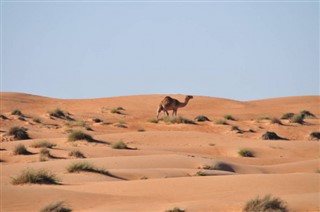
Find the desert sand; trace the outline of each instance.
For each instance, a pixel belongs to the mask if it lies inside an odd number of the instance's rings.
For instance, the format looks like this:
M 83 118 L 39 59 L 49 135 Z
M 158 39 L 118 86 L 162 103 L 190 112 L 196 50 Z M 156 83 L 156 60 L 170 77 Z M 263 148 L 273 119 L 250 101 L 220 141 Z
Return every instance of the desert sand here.
M 74 211 L 149 211 L 162 212 L 177 207 L 186 211 L 241 211 L 247 201 L 258 196 L 270 195 L 278 197 L 286 202 L 289 211 L 320 211 L 320 144 L 318 140 L 311 140 L 309 134 L 320 130 L 320 96 L 287 97 L 244 102 L 212 97 L 194 96 L 187 106 L 178 110 L 178 115 L 191 120 L 200 115 L 207 116 L 211 120 L 194 124 L 153 123 L 149 121 L 155 119 L 157 106 L 165 95 L 147 95 L 78 100 L 56 99 L 20 93 L 1 92 L 1 114 L 7 118 L 1 117 L 1 211 L 36 211 L 53 202 L 63 201 Z M 33 184 L 13 185 L 11 180 L 27 168 L 38 169 L 43 168 L 52 172 L 61 180 L 57 185 L 43 184 Z M 88 172 L 70 173 L 65 169 L 69 164 L 76 161 L 87 161 L 108 171 L 109 175 Z M 306 118 L 303 124 L 294 123 L 281 119 L 281 124 L 273 123 L 265 117 L 276 117 L 280 119 L 284 113 L 298 113 L 303 110 L 308 110 L 318 118 Z M 31 146 L 35 142 L 44 140 L 57 144 L 49 150 L 51 157 L 40 160 L 40 149 Z M 80 130 L 92 136 L 95 141 L 67 141 L 71 130 Z M 8 134 L 9 129 L 14 126 L 27 128 L 30 139 L 18 140 Z M 24 144 L 30 154 L 24 155 L 14 155 L 13 150 L 18 143 Z M 263 140 L 261 136 L 268 131 L 274 132 L 286 140 Z M 59 107 L 68 116 L 62 118 L 50 116 L 48 112 Z M 70 157 L 69 152 L 74 149 L 79 150 L 86 156 L 82 159 Z M 131 149 L 112 149 L 112 144 L 121 140 Z M 239 149 L 249 149 L 255 157 L 243 157 L 238 154 Z M 215 123 L 228 114 L 237 120 L 227 120 L 225 125 Z M 183 102 L 184 95 L 170 95 Z M 19 109 L 23 115 L 11 115 L 12 111 Z M 203 167 L 215 165 L 219 168 L 207 170 Z M 112 113 L 113 108 L 120 108 L 119 113 Z M 231 126 L 237 126 L 241 131 L 231 130 Z M 101 122 L 93 121 L 98 118 Z

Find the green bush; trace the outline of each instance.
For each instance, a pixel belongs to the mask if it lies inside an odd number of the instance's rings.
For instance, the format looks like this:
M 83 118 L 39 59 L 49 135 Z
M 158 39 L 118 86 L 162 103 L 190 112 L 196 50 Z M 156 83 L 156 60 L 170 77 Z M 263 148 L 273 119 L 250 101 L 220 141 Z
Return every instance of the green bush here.
M 316 118 L 316 116 L 312 113 L 306 110 L 301 111 L 300 113 L 303 117 L 304 118 Z
M 14 139 L 19 140 L 21 140 L 30 139 L 30 138 L 27 132 L 27 129 L 23 127 L 19 127 L 16 126 L 12 127 L 11 127 L 8 132 L 8 135 L 14 136 Z
M 257 198 L 251 200 L 246 203 L 243 209 L 244 212 L 285 212 L 287 211 L 287 207 L 285 202 L 280 199 L 276 197 L 272 197 L 269 195 L 266 196 L 262 198 L 258 197 L 255 197 Z
M 72 210 L 72 209 L 68 207 L 65 203 L 66 202 L 60 201 L 59 202 L 55 202 L 51 203 L 40 210 L 40 212 L 71 212 Z
M 224 119 L 229 120 L 235 121 L 236 120 L 232 115 L 228 115 L 228 114 L 224 116 Z
M 12 115 L 23 116 L 23 114 L 20 110 L 16 109 L 11 112 Z
M 58 184 L 59 180 L 56 176 L 56 175 L 44 169 L 37 170 L 31 169 L 25 169 L 27 170 L 23 170 L 21 174 L 17 177 L 16 178 L 12 178 L 12 184 L 14 185 L 31 183 L 34 184 Z

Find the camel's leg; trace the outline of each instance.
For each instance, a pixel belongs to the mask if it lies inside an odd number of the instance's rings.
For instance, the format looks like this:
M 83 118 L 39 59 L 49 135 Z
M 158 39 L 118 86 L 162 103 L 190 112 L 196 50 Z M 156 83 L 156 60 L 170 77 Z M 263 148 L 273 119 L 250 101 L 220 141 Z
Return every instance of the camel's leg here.
M 159 106 L 157 112 L 157 120 L 158 118 L 158 117 L 162 110 L 162 106 Z
M 176 116 L 177 114 L 177 110 L 173 110 L 172 116 Z
M 164 110 L 164 112 L 165 112 L 168 117 L 169 115 L 169 114 L 167 110 Z

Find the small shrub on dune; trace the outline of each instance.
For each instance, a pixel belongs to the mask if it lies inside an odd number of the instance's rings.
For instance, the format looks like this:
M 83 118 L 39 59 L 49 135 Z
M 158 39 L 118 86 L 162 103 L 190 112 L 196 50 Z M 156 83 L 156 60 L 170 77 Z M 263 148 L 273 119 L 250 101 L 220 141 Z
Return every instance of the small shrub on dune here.
M 53 110 L 48 112 L 50 116 L 52 116 L 58 118 L 63 118 L 67 117 L 64 111 L 63 111 L 59 108 L 57 108 Z
M 262 198 L 258 197 L 257 197 L 251 200 L 246 203 L 243 209 L 243 212 L 285 212 L 287 211 L 287 207 L 285 202 L 282 200 L 276 197 L 271 197 L 271 195 L 268 195 Z
M 300 113 L 303 117 L 304 118 L 308 118 L 306 119 L 311 118 L 316 118 L 316 116 L 312 113 L 306 110 L 301 111 Z
M 120 111 L 122 111 L 120 107 L 116 108 L 114 108 L 110 110 L 111 113 L 116 114 L 122 114 L 122 112 Z
M 123 141 L 120 141 L 113 143 L 111 146 L 112 149 L 130 149 Z
M 73 150 L 71 151 L 70 151 L 68 155 L 71 157 L 80 158 L 85 158 L 85 156 L 81 151 L 77 150 Z
M 68 207 L 65 203 L 66 202 L 60 201 L 59 202 L 55 202 L 51 203 L 48 205 L 44 207 L 39 211 L 41 212 L 71 212 L 72 210 L 72 209 Z
M 290 120 L 291 124 L 292 123 L 304 124 L 304 116 L 300 114 L 295 114 Z
M 46 148 L 42 148 L 40 151 L 40 161 L 42 157 L 43 159 L 45 158 L 48 159 L 46 158 L 51 158 L 52 157 L 49 150 Z
M 32 120 L 33 122 L 37 123 L 41 123 L 41 119 L 37 117 L 33 117 Z
M 16 109 L 11 112 L 12 115 L 23 116 L 23 114 L 20 110 Z
M 117 122 L 119 123 L 115 123 L 114 126 L 120 128 L 129 128 L 122 122 Z
M 56 146 L 56 144 L 50 142 L 45 140 L 41 140 L 43 141 L 36 141 L 31 144 L 30 147 L 37 148 L 52 148 Z
M 174 207 L 176 208 L 166 210 L 165 212 L 185 212 L 185 210 L 183 209 L 181 209 L 177 207 Z
M 93 118 L 93 122 L 97 123 L 101 123 L 103 121 L 101 119 L 97 118 Z
M 272 117 L 270 121 L 271 124 L 277 124 L 282 125 L 282 122 L 280 121 L 281 120 L 275 117 Z
M 32 183 L 33 184 L 58 184 L 59 180 L 56 176 L 56 175 L 44 169 L 37 170 L 31 169 L 25 169 L 27 170 L 23 170 L 21 174 L 15 178 L 12 178 L 12 183 L 13 185 L 24 184 Z
M 238 151 L 238 154 L 242 157 L 254 157 L 253 153 L 249 150 L 245 149 L 242 149 Z
M 15 126 L 16 127 L 11 127 L 8 132 L 8 135 L 14 136 L 14 139 L 19 140 L 21 140 L 30 139 L 30 138 L 27 132 L 27 129 L 23 127 L 19 127 Z
M 194 120 L 198 122 L 201 122 L 210 121 L 210 119 L 208 117 L 201 115 L 194 118 Z
M 223 117 L 227 120 L 235 121 L 236 119 L 231 115 L 228 114 Z
M 143 128 L 138 128 L 138 130 L 136 131 L 141 132 L 145 132 L 145 129 Z
M 67 171 L 71 173 L 78 172 L 90 172 L 102 174 L 106 175 L 110 174 L 104 169 L 99 169 L 97 168 L 92 164 L 88 162 L 84 161 L 78 161 L 80 162 L 75 162 L 71 164 L 67 167 Z
M 13 154 L 16 155 L 29 155 L 30 153 L 23 144 L 18 144 L 14 147 L 13 152 Z
M 195 125 L 196 123 L 193 121 L 189 119 L 185 118 L 184 118 L 180 116 L 176 117 L 178 116 L 169 117 L 171 116 L 166 116 L 161 119 L 161 120 L 168 124 L 168 123 L 175 124 L 191 124 Z
M 228 125 L 227 121 L 224 119 L 220 119 L 216 121 L 215 124 L 222 125 Z
M 320 140 L 320 131 L 317 131 L 310 133 L 309 138 L 311 140 Z
M 151 123 L 158 123 L 160 121 L 156 118 L 153 118 L 146 120 Z
M 68 137 L 68 141 L 87 140 L 85 141 L 93 142 L 94 140 L 91 135 L 85 133 L 79 130 L 72 130 L 69 135 Z
M 279 136 L 274 132 L 267 131 L 266 133 L 262 135 L 262 139 L 265 140 L 283 140 L 285 139 Z
M 211 175 L 207 173 L 202 171 L 198 171 L 196 174 L 196 176 L 209 176 Z
M 4 115 L 0 114 L 0 119 L 5 120 L 9 119 Z
M 288 113 L 284 114 L 281 118 L 282 119 L 290 119 L 296 114 L 292 113 Z

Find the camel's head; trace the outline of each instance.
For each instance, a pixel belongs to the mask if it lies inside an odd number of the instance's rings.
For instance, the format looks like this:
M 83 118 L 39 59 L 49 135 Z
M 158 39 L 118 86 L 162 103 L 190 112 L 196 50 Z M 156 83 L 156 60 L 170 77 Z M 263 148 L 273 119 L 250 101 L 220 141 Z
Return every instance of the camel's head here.
M 190 95 L 186 96 L 186 98 L 187 100 L 192 99 L 193 99 L 193 96 Z

